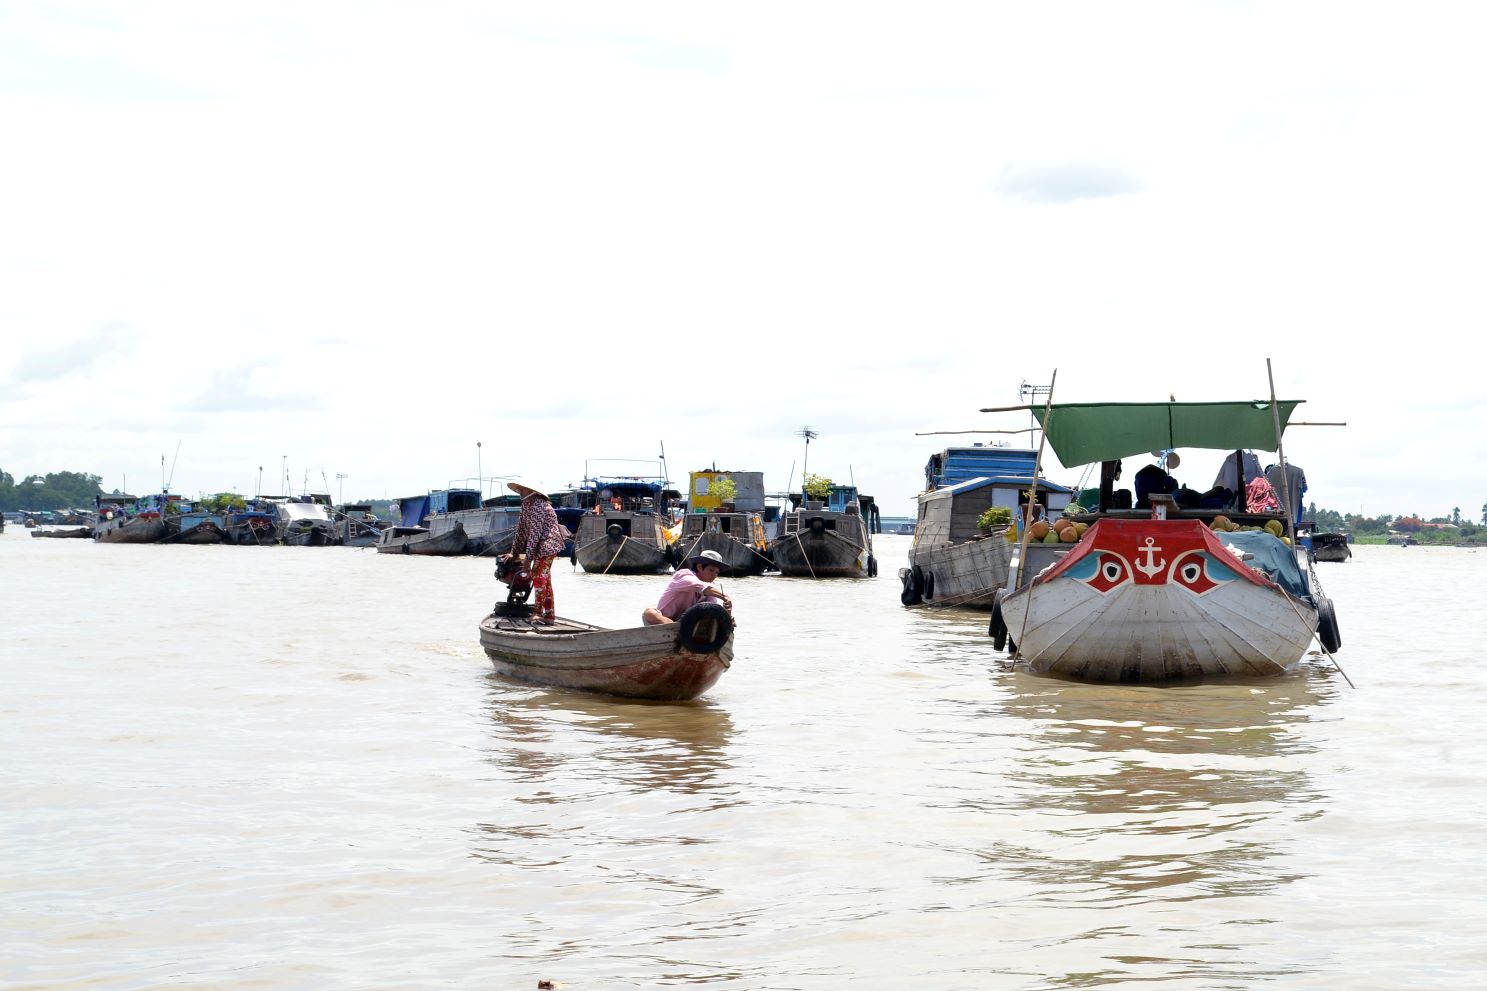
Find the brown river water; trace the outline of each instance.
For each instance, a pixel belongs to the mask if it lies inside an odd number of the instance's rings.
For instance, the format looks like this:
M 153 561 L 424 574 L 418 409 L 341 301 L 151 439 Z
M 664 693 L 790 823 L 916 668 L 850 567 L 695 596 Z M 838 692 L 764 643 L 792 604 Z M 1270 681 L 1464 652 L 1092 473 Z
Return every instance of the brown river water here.
M 1069 684 L 1005 671 L 986 638 L 986 614 L 906 612 L 895 575 L 910 538 L 879 537 L 880 579 L 821 583 L 772 576 L 726 581 L 740 620 L 734 668 L 699 702 L 665 706 L 573 694 L 500 680 L 478 647 L 476 625 L 498 592 L 487 559 L 411 559 L 352 549 L 122 546 L 32 538 L 15 526 L 0 536 L 0 989 L 529 989 L 548 979 L 572 990 L 696 986 L 725 989 L 910 988 L 1431 989 L 1487 987 L 1487 759 L 1481 587 L 1487 552 L 1359 546 L 1351 563 L 1317 566 L 1338 611 L 1351 687 L 1319 658 L 1280 681 L 1160 689 Z M 605 625 L 633 625 L 667 578 L 589 576 L 558 564 L 558 612 Z

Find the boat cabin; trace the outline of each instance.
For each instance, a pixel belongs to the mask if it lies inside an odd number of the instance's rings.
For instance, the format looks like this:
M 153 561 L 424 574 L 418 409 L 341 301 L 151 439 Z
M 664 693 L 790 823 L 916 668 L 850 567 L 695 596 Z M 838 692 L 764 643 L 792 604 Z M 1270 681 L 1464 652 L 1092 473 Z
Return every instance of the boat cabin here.
M 1019 532 L 1023 521 L 1054 517 L 1064 512 L 1074 494 L 1073 489 L 1040 479 L 1035 481 L 1028 475 L 971 478 L 924 494 L 919 497 L 919 514 L 914 529 L 917 543 L 961 543 L 979 535 L 978 521 L 987 510 L 994 507 L 1007 507 Z M 1035 488 L 1035 501 L 1029 513 L 1029 490 Z

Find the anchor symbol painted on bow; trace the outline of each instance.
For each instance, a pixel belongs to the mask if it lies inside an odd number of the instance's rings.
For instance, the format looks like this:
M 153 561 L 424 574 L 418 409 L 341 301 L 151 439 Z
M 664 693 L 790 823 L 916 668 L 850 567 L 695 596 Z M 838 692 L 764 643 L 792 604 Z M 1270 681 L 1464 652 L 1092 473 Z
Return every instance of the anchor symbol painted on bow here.
M 1144 537 L 1145 546 L 1138 550 L 1138 554 L 1145 554 L 1145 560 L 1136 562 L 1135 568 L 1150 578 L 1164 569 L 1166 565 L 1165 559 L 1154 560 L 1156 553 L 1163 549 L 1159 546 L 1154 546 L 1154 537 Z

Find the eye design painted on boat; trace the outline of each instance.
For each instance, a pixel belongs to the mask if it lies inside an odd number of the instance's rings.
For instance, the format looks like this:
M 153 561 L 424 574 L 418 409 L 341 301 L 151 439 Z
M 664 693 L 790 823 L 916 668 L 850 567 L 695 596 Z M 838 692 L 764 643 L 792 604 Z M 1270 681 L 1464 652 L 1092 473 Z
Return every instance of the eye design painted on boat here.
M 1173 564 L 1169 580 L 1197 595 L 1201 595 L 1224 583 L 1222 575 L 1228 569 L 1218 568 L 1219 576 L 1209 575 L 1209 562 L 1206 556 L 1200 552 L 1191 552 L 1182 556 Z
M 1088 584 L 1098 592 L 1105 593 L 1130 580 L 1131 572 L 1128 564 L 1118 555 L 1102 552 L 1098 557 L 1093 575 L 1085 579 Z

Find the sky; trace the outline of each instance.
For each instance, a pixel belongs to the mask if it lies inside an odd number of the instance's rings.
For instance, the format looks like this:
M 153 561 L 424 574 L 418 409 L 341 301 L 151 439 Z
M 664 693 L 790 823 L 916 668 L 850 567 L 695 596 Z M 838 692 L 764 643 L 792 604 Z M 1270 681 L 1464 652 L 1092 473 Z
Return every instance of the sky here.
M 202 493 L 316 491 L 347 499 L 396 497 L 498 475 L 557 489 L 598 474 L 685 474 L 700 468 L 761 471 L 771 492 L 799 484 L 803 470 L 855 483 L 890 515 L 911 515 L 929 455 L 951 444 L 1019 440 L 1018 435 L 934 433 L 1024 427 L 1027 415 L 977 412 L 1018 403 L 1022 385 L 1054 385 L 1054 402 L 1259 399 L 1305 399 L 1293 426 L 1285 454 L 1308 473 L 1308 501 L 1345 513 L 1480 516 L 1487 501 L 1487 406 L 1483 354 L 1487 133 L 1481 126 L 1486 8 L 1471 4 L 1270 3 L 844 4 L 149 3 L 41 2 L 0 8 L 0 468 L 16 476 L 86 470 L 112 488 Z M 1179 481 L 1206 488 L 1221 455 L 1184 455 Z M 1085 473 L 1048 456 L 1048 477 L 1073 486 Z

